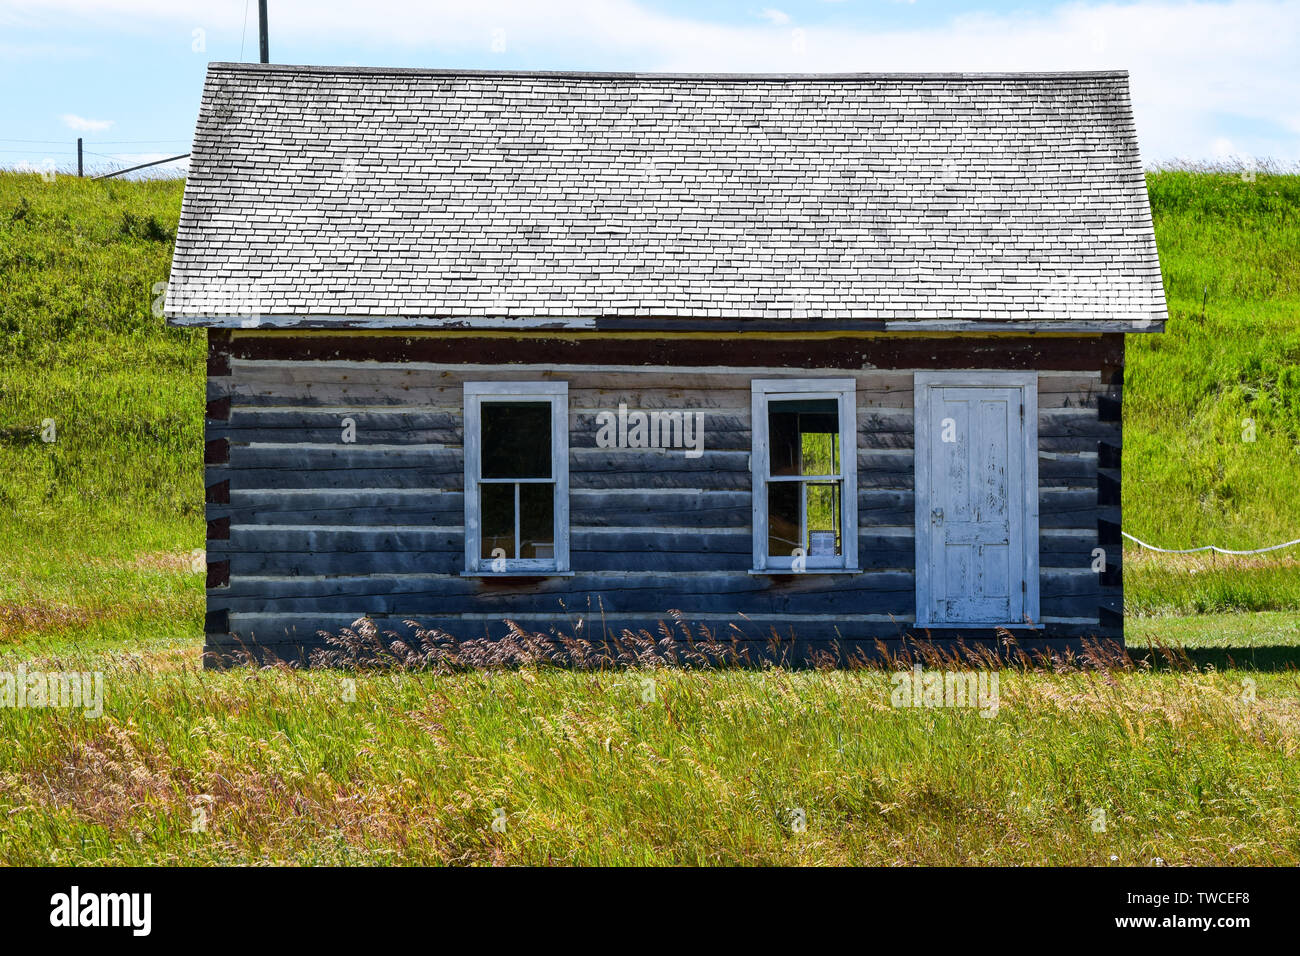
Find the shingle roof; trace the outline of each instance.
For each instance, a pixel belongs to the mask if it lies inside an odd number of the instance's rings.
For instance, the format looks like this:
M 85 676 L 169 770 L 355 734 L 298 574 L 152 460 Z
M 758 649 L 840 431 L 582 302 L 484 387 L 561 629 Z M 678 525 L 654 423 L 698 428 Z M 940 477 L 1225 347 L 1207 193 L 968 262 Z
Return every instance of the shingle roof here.
M 179 324 L 434 327 L 686 328 L 709 322 L 732 328 L 1160 329 L 1167 314 L 1125 73 L 1021 74 L 692 75 L 484 72 L 213 64 L 208 68 L 165 310 Z

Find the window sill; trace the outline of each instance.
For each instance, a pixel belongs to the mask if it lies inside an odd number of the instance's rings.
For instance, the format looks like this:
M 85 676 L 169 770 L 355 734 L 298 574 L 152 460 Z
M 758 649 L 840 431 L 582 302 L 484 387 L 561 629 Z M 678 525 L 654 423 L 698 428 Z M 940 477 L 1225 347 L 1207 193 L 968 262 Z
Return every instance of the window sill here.
M 1044 629 L 1046 625 L 1039 623 L 1030 624 L 1022 622 L 1018 623 L 971 622 L 967 623 L 927 623 L 913 622 L 912 627 L 917 629 L 938 630 L 999 629 L 1013 631 L 1035 631 Z
M 864 573 L 861 568 L 811 568 L 801 571 L 796 571 L 792 569 L 750 569 L 747 574 L 762 576 L 785 576 L 789 577 L 815 575 L 852 575 Z
M 501 572 L 483 571 L 461 571 L 459 576 L 477 578 L 509 578 L 532 577 L 567 577 L 574 576 L 577 572 L 570 570 L 520 569 Z

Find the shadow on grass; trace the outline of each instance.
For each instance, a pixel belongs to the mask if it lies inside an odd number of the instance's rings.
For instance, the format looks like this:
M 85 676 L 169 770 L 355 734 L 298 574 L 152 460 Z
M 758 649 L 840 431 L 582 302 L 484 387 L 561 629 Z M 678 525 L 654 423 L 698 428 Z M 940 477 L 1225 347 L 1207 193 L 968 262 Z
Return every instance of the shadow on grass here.
M 1212 667 L 1217 670 L 1235 669 L 1263 671 L 1284 671 L 1300 668 L 1300 645 L 1263 645 L 1255 647 L 1180 647 L 1174 648 L 1129 646 L 1126 651 L 1135 664 L 1149 663 L 1152 668 L 1165 670 L 1194 668 L 1200 670 Z

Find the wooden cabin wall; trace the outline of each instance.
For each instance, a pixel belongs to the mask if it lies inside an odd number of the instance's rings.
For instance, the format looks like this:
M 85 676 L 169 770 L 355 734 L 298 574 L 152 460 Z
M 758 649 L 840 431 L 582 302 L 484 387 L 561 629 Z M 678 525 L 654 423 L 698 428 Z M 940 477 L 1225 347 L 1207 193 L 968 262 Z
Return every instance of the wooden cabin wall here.
M 1119 491 L 1123 339 L 1122 335 L 939 337 L 901 335 L 825 338 L 628 337 L 287 333 L 209 331 L 207 434 L 208 583 L 207 650 L 218 655 L 256 645 L 289 659 L 365 614 L 398 631 L 409 618 L 464 638 L 501 635 L 506 617 L 531 630 L 576 632 L 592 638 L 627 627 L 652 629 L 679 609 L 694 629 L 762 643 L 778 634 L 796 659 L 836 641 L 841 654 L 902 639 L 914 619 L 913 371 L 952 368 L 1038 369 L 1041 631 L 1020 634 L 1023 647 L 1061 646 L 1087 636 L 1123 637 Z M 463 577 L 462 384 L 466 381 L 567 380 L 569 389 L 572 576 L 506 580 Z M 820 375 L 857 379 L 859 575 L 751 576 L 750 380 Z M 632 409 L 705 410 L 705 454 L 697 460 L 676 451 L 597 449 L 595 414 L 622 404 Z M 341 442 L 344 418 L 356 421 L 356 443 Z M 1106 549 L 1106 572 L 1091 568 L 1097 547 Z

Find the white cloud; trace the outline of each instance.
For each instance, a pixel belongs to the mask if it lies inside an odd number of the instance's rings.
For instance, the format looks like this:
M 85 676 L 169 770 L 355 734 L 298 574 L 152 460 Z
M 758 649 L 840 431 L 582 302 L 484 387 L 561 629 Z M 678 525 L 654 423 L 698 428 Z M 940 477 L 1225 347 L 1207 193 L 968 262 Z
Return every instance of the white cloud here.
M 71 129 L 78 131 L 93 132 L 108 130 L 113 124 L 112 120 L 96 120 L 88 119 L 72 114 L 63 114 L 61 118 L 65 125 Z
M 46 157 L 45 159 L 37 163 L 26 160 L 21 160 L 14 164 L 12 168 L 18 172 L 31 172 L 48 173 L 57 170 L 58 165 L 54 159 L 50 157 Z
M 724 23 L 655 10 L 635 0 L 481 0 L 370 0 L 363 9 L 345 0 L 277 0 L 270 13 L 271 51 L 276 56 L 278 38 L 293 36 L 295 45 L 341 51 L 334 59 L 347 62 L 362 53 L 389 63 L 444 65 L 456 58 L 479 58 L 489 52 L 493 29 L 506 29 L 511 57 L 499 61 L 506 68 L 520 55 L 530 64 L 567 69 L 596 68 L 681 71 L 1003 71 L 1129 69 L 1141 148 L 1147 160 L 1202 156 L 1213 140 L 1230 136 L 1238 148 L 1253 155 L 1300 161 L 1300 0 L 1116 0 L 1045 5 L 1004 13 L 972 13 L 913 28 L 872 28 L 825 21 L 802 28 L 800 44 L 763 22 Z M 0 0 L 0 22 L 15 11 L 27 22 L 58 24 L 68 13 L 101 24 L 105 29 L 189 32 L 195 25 L 240 31 L 243 5 L 135 0 Z
M 1210 152 L 1213 159 L 1220 160 L 1227 160 L 1235 157 L 1239 154 L 1237 149 L 1230 139 L 1224 137 L 1220 137 L 1213 140 L 1210 146 Z
M 767 20 L 775 25 L 788 25 L 791 21 L 790 15 L 778 9 L 770 8 L 764 8 L 756 14 L 759 18 Z

